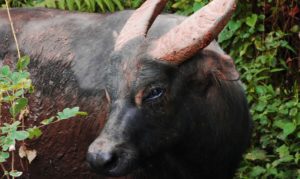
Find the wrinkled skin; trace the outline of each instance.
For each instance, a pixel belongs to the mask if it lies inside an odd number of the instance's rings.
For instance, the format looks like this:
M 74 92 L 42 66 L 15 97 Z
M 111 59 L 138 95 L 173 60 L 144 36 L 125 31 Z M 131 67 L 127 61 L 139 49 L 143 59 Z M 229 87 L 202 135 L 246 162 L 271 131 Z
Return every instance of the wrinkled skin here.
M 26 176 L 33 178 L 102 178 L 105 176 L 127 176 L 131 178 L 149 178 L 153 179 L 184 178 L 232 178 L 242 154 L 249 144 L 251 129 L 249 111 L 243 90 L 238 79 L 225 80 L 219 76 L 231 76 L 231 72 L 221 68 L 228 58 L 215 42 L 212 43 L 193 57 L 180 65 L 173 65 L 154 59 L 147 54 L 150 40 L 136 38 L 129 42 L 122 50 L 114 51 L 114 40 L 132 11 L 126 11 L 110 15 L 72 14 L 60 11 L 39 9 L 39 10 L 12 10 L 22 52 L 30 55 L 33 61 L 30 66 L 33 81 L 37 89 L 31 104 L 34 112 L 37 107 L 42 116 L 48 116 L 70 105 L 78 105 L 90 113 L 87 121 L 72 122 L 74 131 L 70 130 L 70 123 L 60 124 L 56 129 L 46 128 L 46 133 L 40 140 L 46 139 L 48 148 L 43 148 L 43 143 L 38 141 L 32 145 L 41 152 L 40 159 L 33 162 Z M 0 10 L 0 64 L 15 64 L 16 54 L 5 12 Z M 183 20 L 183 17 L 172 15 L 161 15 L 155 22 L 146 39 L 156 39 Z M 86 151 L 89 165 L 99 176 L 89 173 L 84 161 Z M 56 134 L 58 128 L 66 131 L 62 135 Z M 58 142 L 60 145 L 53 145 L 60 139 L 65 142 Z M 40 115 L 36 121 L 44 119 Z M 49 166 L 49 160 L 55 164 Z M 230 71 L 236 71 L 231 66 Z M 55 146 L 55 152 L 50 148 Z M 72 152 L 65 148 L 72 148 Z

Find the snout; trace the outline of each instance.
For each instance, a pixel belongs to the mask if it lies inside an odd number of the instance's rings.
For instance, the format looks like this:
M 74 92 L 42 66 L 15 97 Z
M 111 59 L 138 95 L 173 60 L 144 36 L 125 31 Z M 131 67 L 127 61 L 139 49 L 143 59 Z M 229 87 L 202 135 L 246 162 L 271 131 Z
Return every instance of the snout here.
M 134 155 L 133 156 L 133 151 L 120 145 L 118 146 L 108 146 L 104 144 L 100 145 L 96 143 L 94 143 L 90 145 L 86 158 L 89 165 L 92 170 L 93 171 L 99 174 L 118 177 L 119 176 L 124 176 L 128 174 L 137 166 Z
M 87 161 L 92 169 L 93 170 L 96 172 L 100 173 L 107 174 L 113 173 L 114 169 L 118 166 L 118 162 L 120 159 L 121 158 L 117 153 L 113 152 L 105 152 L 100 151 L 96 152 L 88 152 L 87 155 Z

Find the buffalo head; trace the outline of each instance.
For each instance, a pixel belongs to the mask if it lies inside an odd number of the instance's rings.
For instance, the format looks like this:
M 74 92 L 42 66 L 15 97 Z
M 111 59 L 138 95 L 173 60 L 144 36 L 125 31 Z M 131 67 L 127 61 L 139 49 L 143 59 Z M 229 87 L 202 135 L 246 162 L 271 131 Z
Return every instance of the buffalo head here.
M 197 85 L 198 92 L 197 96 L 205 95 L 210 82 L 211 74 L 214 70 L 214 77 L 229 80 L 238 80 L 238 75 L 230 58 L 224 54 L 213 53 L 209 52 L 199 54 L 203 48 L 207 47 L 217 36 L 229 20 L 235 8 L 235 0 L 214 0 L 206 6 L 163 35 L 156 39 L 147 38 L 147 33 L 152 24 L 165 5 L 168 0 L 148 0 L 131 15 L 116 39 L 114 49 L 106 65 L 105 92 L 109 107 L 106 123 L 100 134 L 90 146 L 87 155 L 87 159 L 91 167 L 97 172 L 110 176 L 123 176 L 148 163 L 153 159 L 173 147 L 184 139 L 193 124 L 186 116 L 192 115 L 196 118 L 195 114 L 189 114 L 189 105 L 201 103 L 201 99 L 193 99 L 198 102 L 187 102 L 189 88 L 195 88 L 191 85 Z

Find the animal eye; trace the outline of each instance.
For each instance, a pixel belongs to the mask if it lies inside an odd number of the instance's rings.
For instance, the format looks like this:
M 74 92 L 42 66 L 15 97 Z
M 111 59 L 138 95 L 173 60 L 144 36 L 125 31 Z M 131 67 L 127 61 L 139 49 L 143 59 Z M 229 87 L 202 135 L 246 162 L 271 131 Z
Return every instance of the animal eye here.
M 146 101 L 150 101 L 155 100 L 161 97 L 165 93 L 165 89 L 161 88 L 155 88 L 151 90 L 150 91 L 146 96 L 145 96 L 143 100 Z

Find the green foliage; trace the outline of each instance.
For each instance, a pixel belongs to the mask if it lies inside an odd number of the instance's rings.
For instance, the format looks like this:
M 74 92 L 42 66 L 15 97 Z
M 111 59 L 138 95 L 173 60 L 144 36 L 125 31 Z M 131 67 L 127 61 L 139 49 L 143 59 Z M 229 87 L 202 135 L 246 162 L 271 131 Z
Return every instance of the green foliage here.
M 0 109 L 2 105 L 8 105 L 9 109 L 8 110 L 11 116 L 11 120 L 7 123 L 3 123 L 4 118 L 1 114 L 4 111 L 0 111 L 1 119 L 2 122 L 0 126 L 0 164 L 4 163 L 11 157 L 10 152 L 14 152 L 17 141 L 21 141 L 26 139 L 29 137 L 29 133 L 22 129 L 20 120 L 15 120 L 25 114 L 20 114 L 24 111 L 28 104 L 28 99 L 24 97 L 24 94 L 32 91 L 31 80 L 29 79 L 30 75 L 26 70 L 27 66 L 29 63 L 29 56 L 25 56 L 20 58 L 16 66 L 17 70 L 12 72 L 9 67 L 5 65 L 0 68 Z M 13 169 L 10 171 L 4 171 L 6 176 L 17 177 L 23 174 L 21 172 Z
M 62 120 L 70 118 L 75 116 L 79 114 L 82 115 L 86 115 L 88 114 L 84 112 L 80 112 L 79 109 L 79 107 L 75 107 L 71 109 L 70 108 L 66 108 L 61 112 L 59 112 L 57 116 L 58 120 Z
M 289 62 L 289 59 L 297 59 L 296 47 L 299 42 L 298 34 L 300 29 L 295 30 L 299 21 L 286 21 L 283 19 L 293 19 L 289 14 L 296 6 L 296 3 L 291 4 L 283 0 L 279 6 L 278 1 L 269 0 L 268 3 L 258 0 L 256 4 L 247 1 L 239 4 L 236 14 L 220 35 L 218 39 L 223 48 L 227 50 L 236 61 L 237 66 L 241 74 L 241 78 L 245 85 L 247 92 L 247 97 L 251 107 L 251 112 L 254 122 L 254 127 L 252 145 L 245 158 L 237 174 L 237 178 L 299 178 L 300 174 L 299 164 L 300 144 L 300 120 L 299 87 L 298 75 L 294 61 Z M 282 11 L 289 8 L 289 12 Z M 271 9 L 266 9 L 270 7 L 275 7 Z
M 176 12 L 177 14 L 184 15 L 189 15 L 198 10 L 208 3 L 210 1 L 208 0 L 173 0 L 169 2 L 171 3 L 170 4 L 169 9 L 172 11 Z
M 299 75 L 297 67 L 293 61 L 289 63 L 289 59 L 297 59 L 296 47 L 299 42 L 298 34 L 299 32 L 299 21 L 287 21 L 287 23 L 278 16 L 286 16 L 287 13 L 281 12 L 283 5 L 288 6 L 291 11 L 296 5 L 289 4 L 285 0 L 280 6 L 274 4 L 277 2 L 270 0 L 270 4 L 258 3 L 259 8 L 253 8 L 252 2 L 246 1 L 240 3 L 236 12 L 233 18 L 219 36 L 218 41 L 227 52 L 235 59 L 237 67 L 241 74 L 241 79 L 244 83 L 254 122 L 253 138 L 251 147 L 245 155 L 244 159 L 236 175 L 236 178 L 277 178 L 284 179 L 295 178 L 300 179 L 300 120 L 299 87 Z M 263 10 L 268 5 L 274 6 L 271 13 Z M 191 12 L 188 8 L 183 14 Z M 277 19 L 278 22 L 274 22 L 273 19 Z
M 10 4 L 11 4 L 12 7 L 40 7 L 55 8 L 65 10 L 75 11 L 94 12 L 113 12 L 117 10 L 123 10 L 124 8 L 123 2 L 120 0 L 12 0 Z M 0 0 L 0 4 L 1 4 L 1 0 Z
M 28 135 L 29 133 L 28 139 L 32 139 L 40 137 L 42 135 L 42 131 L 38 127 L 34 126 L 35 127 L 29 128 L 27 129 Z M 46 125 L 50 124 L 52 122 L 50 122 L 46 124 L 45 124 L 41 122 L 41 124 Z
M 22 172 L 14 170 L 12 171 L 10 171 L 9 174 L 10 176 L 15 177 L 20 177 L 22 174 Z
M 0 110 L 0 117 L 1 117 L 0 124 L 0 163 L 5 176 L 18 177 L 22 175 L 22 172 L 15 170 L 12 165 L 11 171 L 7 171 L 4 167 L 4 165 L 9 159 L 14 160 L 13 156 L 16 149 L 17 143 L 19 141 L 23 141 L 29 139 L 37 138 L 42 135 L 42 131 L 39 129 L 47 125 L 55 123 L 78 115 L 83 116 L 87 115 L 87 113 L 79 111 L 79 107 L 69 108 L 64 109 L 62 112 L 58 112 L 56 116 L 48 119 L 43 120 L 39 126 L 29 127 L 24 127 L 24 117 L 28 111 L 27 109 L 28 105 L 28 99 L 24 96 L 28 93 L 34 92 L 33 90 L 30 78 L 30 74 L 26 70 L 30 60 L 28 56 L 24 56 L 18 60 L 16 66 L 16 70 L 12 71 L 7 65 L 0 67 L 0 109 L 3 105 L 8 107 L 8 112 Z M 34 159 L 36 155 L 36 151 L 26 154 L 26 150 L 24 149 L 24 145 L 22 145 L 19 150 L 22 148 L 24 155 L 28 155 L 27 157 L 30 162 Z M 6 110 L 6 107 L 2 108 Z M 1 115 L 3 112 L 5 115 Z

